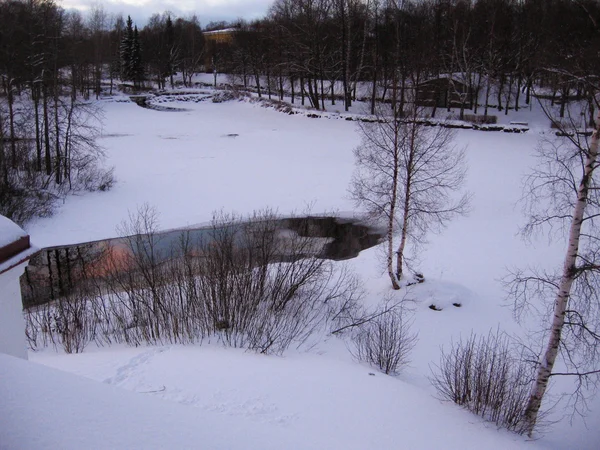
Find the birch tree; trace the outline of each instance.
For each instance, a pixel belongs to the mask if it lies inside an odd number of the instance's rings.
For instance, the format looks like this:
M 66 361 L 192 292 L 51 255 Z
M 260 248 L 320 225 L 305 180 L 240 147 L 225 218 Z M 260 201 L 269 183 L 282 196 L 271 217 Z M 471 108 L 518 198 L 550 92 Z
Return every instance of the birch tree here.
M 428 127 L 419 119 L 417 108 L 413 106 L 408 116 L 397 107 L 390 112 L 388 105 L 379 105 L 376 122 L 360 123 L 361 144 L 354 151 L 356 168 L 351 184 L 350 192 L 357 205 L 365 208 L 372 218 L 385 220 L 387 228 L 386 239 L 386 251 L 387 271 L 394 289 L 399 289 L 406 260 L 405 255 L 408 242 L 416 245 L 425 243 L 427 232 L 440 232 L 451 218 L 468 212 L 469 194 L 456 194 L 461 189 L 466 173 L 464 150 L 455 145 L 453 130 L 444 126 Z M 399 234 L 397 246 L 394 239 Z
M 600 372 L 598 364 L 600 337 L 600 236 L 598 232 L 598 220 L 600 216 L 600 203 L 598 177 L 598 153 L 600 124 L 589 139 L 577 128 L 578 124 L 572 121 L 569 126 L 561 125 L 561 136 L 555 140 L 546 140 L 540 145 L 536 167 L 527 179 L 525 195 L 529 220 L 524 230 L 527 235 L 546 229 L 550 230 L 550 237 L 565 237 L 566 247 L 561 270 L 557 273 L 515 272 L 509 284 L 518 310 L 522 312 L 525 307 L 544 303 L 553 298 L 553 303 L 549 307 L 549 320 L 544 347 L 539 362 L 524 416 L 527 433 L 531 436 L 535 428 L 539 412 L 551 377 L 560 375 L 573 376 L 578 378 L 577 395 L 582 395 L 580 391 L 584 384 L 591 382 Z M 559 358 L 566 370 L 558 372 L 553 369 Z

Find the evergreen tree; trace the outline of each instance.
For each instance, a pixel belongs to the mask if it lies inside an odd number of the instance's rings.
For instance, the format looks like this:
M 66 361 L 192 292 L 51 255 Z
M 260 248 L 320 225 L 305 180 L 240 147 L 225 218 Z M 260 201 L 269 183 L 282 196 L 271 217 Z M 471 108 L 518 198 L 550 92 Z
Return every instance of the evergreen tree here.
M 169 14 L 166 19 L 165 28 L 165 66 L 164 70 L 166 75 L 170 78 L 171 88 L 173 88 L 174 84 L 173 76 L 177 70 L 175 68 L 177 61 L 178 54 L 177 56 L 178 51 L 175 45 L 175 33 L 172 20 Z
M 133 80 L 136 87 L 139 87 L 142 83 L 144 79 L 144 69 L 142 61 L 142 54 L 140 41 L 137 26 L 135 26 L 134 29 L 132 43 L 130 65 L 130 69 L 131 79 Z
M 122 40 L 120 49 L 121 71 L 121 79 L 124 81 L 133 81 L 132 61 L 134 42 L 134 32 L 132 19 L 128 15 L 125 32 Z

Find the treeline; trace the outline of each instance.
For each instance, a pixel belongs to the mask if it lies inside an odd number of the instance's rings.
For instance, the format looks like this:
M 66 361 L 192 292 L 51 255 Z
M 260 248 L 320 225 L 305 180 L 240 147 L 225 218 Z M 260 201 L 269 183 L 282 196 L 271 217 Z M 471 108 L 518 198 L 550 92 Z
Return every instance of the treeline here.
M 131 81 L 139 88 L 149 76 L 163 81 L 177 70 L 183 72 L 187 80 L 199 69 L 203 48 L 200 27 L 196 18 L 171 20 L 169 16 L 155 16 L 140 33 L 130 20 L 110 16 L 100 8 L 93 9 L 87 17 L 76 11 L 65 11 L 52 0 L 0 0 L 0 213 L 22 224 L 35 216 L 52 214 L 55 202 L 72 189 L 109 189 L 113 182 L 112 172 L 101 167 L 102 150 L 96 143 L 101 115 L 91 99 L 98 98 L 103 91 L 111 93 L 117 83 Z
M 546 88 L 551 96 L 565 100 L 572 94 L 584 98 L 592 94 L 578 78 L 596 76 L 599 64 L 600 35 L 597 25 L 600 20 L 600 3 L 596 0 L 439 0 L 409 1 L 361 0 L 276 0 L 265 19 L 241 25 L 230 53 L 231 69 L 256 86 L 260 95 L 270 87 L 259 86 L 259 74 L 273 82 L 282 97 L 285 84 L 291 88 L 298 85 L 308 97 L 313 107 L 322 108 L 327 97 L 335 101 L 335 84 L 341 84 L 341 98 L 347 109 L 357 96 L 370 97 L 373 107 L 377 100 L 395 96 L 391 91 L 429 78 L 452 74 L 474 93 L 503 110 L 509 105 L 516 108 L 530 100 L 531 88 L 536 85 Z M 370 82 L 370 91 L 360 93 L 359 82 Z
M 112 183 L 112 172 L 101 167 L 102 152 L 96 142 L 99 126 L 99 114 L 94 105 L 81 99 L 90 79 L 99 84 L 101 68 L 79 63 L 85 58 L 94 61 L 94 56 L 81 48 L 82 18 L 74 14 L 69 15 L 50 1 L 1 1 L 0 9 L 0 213 L 20 223 L 24 223 L 33 217 L 52 214 L 55 202 L 71 189 L 108 189 Z
M 267 93 L 306 95 L 313 107 L 322 108 L 325 98 L 341 90 L 341 100 L 349 107 L 358 95 L 384 99 L 395 85 L 400 89 L 408 83 L 452 73 L 479 94 L 494 95 L 493 101 L 502 111 L 508 102 L 516 107 L 530 99 L 505 98 L 508 92 L 529 94 L 532 86 L 541 85 L 557 98 L 567 98 L 573 90 L 579 96 L 586 96 L 585 87 L 574 78 L 598 73 L 600 3 L 595 0 L 276 0 L 264 18 L 251 22 L 209 23 L 204 30 L 228 29 L 223 39 L 205 38 L 197 16 L 175 17 L 171 13 L 154 14 L 141 30 L 121 15 L 110 16 L 100 7 L 95 7 L 84 17 L 77 11 L 64 12 L 51 1 L 4 1 L 0 3 L 3 20 L 2 40 L 10 44 L 3 49 L 2 62 L 7 75 L 26 80 L 32 65 L 42 68 L 44 62 L 32 56 L 45 53 L 47 77 L 54 70 L 69 70 L 72 87 L 83 96 L 100 95 L 102 81 L 130 81 L 140 84 L 150 81 L 162 88 L 175 83 L 174 74 L 181 73 L 184 85 L 189 86 L 195 73 L 206 70 L 239 75 L 245 85 L 253 85 L 260 95 Z M 131 51 L 123 47 L 134 39 L 139 47 L 137 74 L 130 71 Z M 366 82 L 372 90 L 360 93 L 357 87 L 360 82 Z
M 589 117 L 594 117 L 595 78 L 600 68 L 600 3 L 596 0 L 275 0 L 265 18 L 251 22 L 208 24 L 207 30 L 227 28 L 222 34 L 205 35 L 196 16 L 180 18 L 167 13 L 153 15 L 139 31 L 130 18 L 109 15 L 100 7 L 95 7 L 84 17 L 80 12 L 63 10 L 52 0 L 0 0 L 0 213 L 23 222 L 35 215 L 50 213 L 52 202 L 70 188 L 106 189 L 113 183 L 110 174 L 97 169 L 101 150 L 96 146 L 93 103 L 88 100 L 131 82 L 133 89 L 173 86 L 179 82 L 191 87 L 195 73 L 209 71 L 232 74 L 242 84 L 260 95 L 298 98 L 321 110 L 327 102 L 342 102 L 347 110 L 357 98 L 370 101 L 373 113 L 377 101 L 398 102 L 402 111 L 408 88 L 430 78 L 450 77 L 466 87 L 475 102 L 462 102 L 461 117 L 465 107 L 480 108 L 486 117 L 490 107 L 504 112 L 528 104 L 534 87 L 560 105 L 562 117 L 567 101 L 574 98 L 589 101 Z

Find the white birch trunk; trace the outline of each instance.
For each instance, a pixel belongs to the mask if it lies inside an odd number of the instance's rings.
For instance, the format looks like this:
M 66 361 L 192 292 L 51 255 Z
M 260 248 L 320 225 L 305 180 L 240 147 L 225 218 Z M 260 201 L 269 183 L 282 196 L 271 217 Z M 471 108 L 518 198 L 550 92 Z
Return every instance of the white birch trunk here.
M 600 126 L 598 124 L 592 138 L 590 148 L 586 156 L 584 171 L 577 193 L 577 202 L 574 208 L 568 241 L 568 246 L 564 262 L 562 276 L 555 300 L 552 324 L 550 334 L 545 352 L 539 366 L 535 383 L 534 383 L 524 415 L 528 433 L 531 437 L 537 420 L 539 410 L 558 354 L 565 317 L 572 285 L 577 275 L 576 266 L 582 225 L 588 197 L 589 184 L 594 171 L 598 153 Z
M 400 244 L 397 251 L 396 258 L 396 278 L 399 280 L 403 277 L 403 256 L 407 240 L 408 213 L 406 208 L 404 213 Z
M 409 158 L 407 167 L 405 168 L 406 174 L 405 187 L 404 185 L 405 194 L 403 209 L 403 215 L 400 244 L 397 251 L 396 258 L 396 276 L 399 281 L 402 277 L 403 273 L 403 257 L 408 237 L 408 232 L 411 196 L 412 192 L 412 183 L 413 167 L 415 155 L 416 139 L 417 128 L 419 125 L 415 122 L 410 125 Z
M 399 158 L 399 141 L 400 137 L 399 120 L 394 110 L 394 118 L 392 124 L 394 128 L 393 170 L 393 175 L 388 223 L 387 237 L 388 241 L 387 262 L 388 273 L 394 290 L 399 290 L 400 286 L 393 268 L 393 256 L 394 252 L 393 241 L 394 223 L 396 208 L 398 184 Z

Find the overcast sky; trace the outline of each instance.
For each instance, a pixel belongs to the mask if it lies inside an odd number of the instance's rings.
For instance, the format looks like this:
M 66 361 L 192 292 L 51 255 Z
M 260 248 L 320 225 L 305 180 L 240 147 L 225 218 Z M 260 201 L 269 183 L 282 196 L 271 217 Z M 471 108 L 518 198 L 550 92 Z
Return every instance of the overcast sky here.
M 102 0 L 57 0 L 66 9 L 75 8 L 85 12 L 93 5 L 101 5 L 107 13 L 121 13 L 125 16 L 130 15 L 137 25 L 143 26 L 151 14 L 169 11 L 178 16 L 184 16 L 194 12 L 203 26 L 212 21 L 229 21 L 241 18 L 248 20 L 259 18 L 265 15 L 273 0 Z

